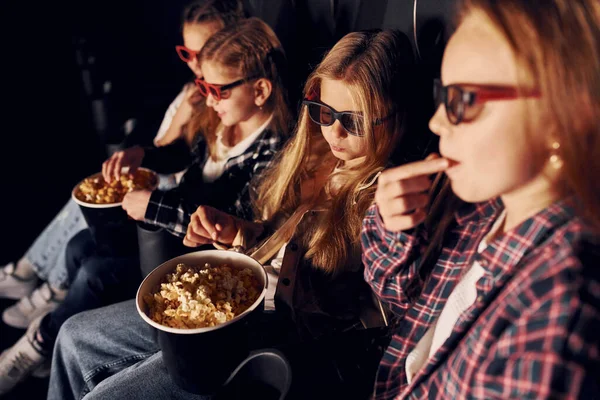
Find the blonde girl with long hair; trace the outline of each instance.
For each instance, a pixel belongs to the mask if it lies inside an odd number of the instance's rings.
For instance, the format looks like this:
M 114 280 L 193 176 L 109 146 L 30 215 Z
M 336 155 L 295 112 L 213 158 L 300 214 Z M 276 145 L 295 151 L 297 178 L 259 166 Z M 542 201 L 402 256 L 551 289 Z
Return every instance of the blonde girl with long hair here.
M 597 331 L 600 324 L 600 180 L 600 125 L 600 3 L 595 0 L 548 0 L 533 2 L 522 0 L 461 0 L 457 28 L 448 44 L 443 59 L 441 81 L 436 82 L 438 108 L 429 125 L 440 138 L 440 157 L 384 171 L 379 180 L 375 204 L 366 215 L 363 234 L 365 277 L 379 297 L 390 306 L 399 321 L 379 369 L 375 393 L 377 399 L 427 398 L 431 399 L 560 398 L 595 398 L 599 396 L 600 344 Z M 441 216 L 433 231 L 427 213 L 429 175 L 443 170 L 448 184 L 431 203 L 430 213 Z
M 285 344 L 294 369 L 293 396 L 300 398 L 324 398 L 356 396 L 370 388 L 369 362 L 367 344 L 352 334 L 365 329 L 385 325 L 384 316 L 373 300 L 362 275 L 359 238 L 362 218 L 374 199 L 376 177 L 387 164 L 392 151 L 414 133 L 407 132 L 407 105 L 411 99 L 412 49 L 407 38 L 397 31 L 358 31 L 346 35 L 331 50 L 310 76 L 304 87 L 304 100 L 295 135 L 286 146 L 275 164 L 261 175 L 254 199 L 256 221 L 246 221 L 208 207 L 200 206 L 192 218 L 184 243 L 191 246 L 211 243 L 218 247 L 236 246 L 240 237 L 245 237 L 247 243 L 258 243 L 249 254 L 266 264 L 270 282 L 265 304 L 268 323 L 261 324 L 260 333 L 270 337 L 263 345 Z M 420 133 L 425 141 L 427 135 Z
M 218 115 L 219 124 L 211 139 L 203 140 L 202 157 L 187 170 L 177 191 L 164 193 L 153 192 L 142 216 L 154 211 L 158 217 L 175 214 L 179 218 L 187 212 L 186 204 L 209 204 L 243 217 L 252 218 L 250 203 L 250 186 L 253 176 L 268 166 L 287 138 L 289 112 L 282 80 L 286 67 L 285 56 L 276 35 L 267 24 L 257 18 L 250 18 L 228 26 L 211 36 L 197 58 L 203 77 L 195 82 L 200 93 L 206 97 L 206 104 Z M 185 397 L 189 394 L 180 389 L 167 390 L 171 380 L 161 374 L 138 377 L 139 367 L 152 357 L 163 360 L 154 333 L 136 315 L 134 300 L 76 315 L 62 325 L 55 347 L 49 395 L 50 399 L 78 398 L 81 393 L 87 393 L 86 398 L 132 398 L 130 385 L 136 385 L 148 381 L 143 390 L 133 391 L 143 398 L 164 398 Z M 80 334 L 84 338 L 96 337 L 87 345 L 79 346 L 76 353 L 68 343 Z M 174 233 L 184 232 L 188 224 L 184 221 L 174 226 Z M 102 384 L 107 370 L 111 371 L 110 384 Z M 168 201 L 175 201 L 179 208 L 168 207 Z M 126 209 L 131 217 L 138 218 L 130 209 Z M 76 322 L 80 318 L 86 319 L 84 323 Z M 133 368 L 125 368 L 140 362 Z

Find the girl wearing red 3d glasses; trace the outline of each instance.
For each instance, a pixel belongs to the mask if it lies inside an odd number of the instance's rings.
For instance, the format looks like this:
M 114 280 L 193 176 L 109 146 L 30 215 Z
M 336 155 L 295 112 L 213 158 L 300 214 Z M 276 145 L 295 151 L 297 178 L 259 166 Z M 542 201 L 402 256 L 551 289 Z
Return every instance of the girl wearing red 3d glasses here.
M 438 107 L 429 128 L 440 137 L 440 155 L 418 163 L 387 170 L 380 175 L 375 204 L 363 222 L 362 244 L 366 280 L 396 315 L 394 334 L 379 367 L 374 397 L 380 399 L 595 398 L 599 396 L 600 346 L 597 329 L 600 325 L 600 196 L 600 129 L 600 4 L 595 0 L 548 0 L 532 2 L 521 0 L 463 0 L 461 4 L 457 29 L 449 41 L 443 60 L 441 79 L 434 85 Z M 429 176 L 441 170 L 445 174 L 430 192 Z
M 140 208 L 127 206 L 125 199 L 123 206 L 131 217 L 165 229 L 177 236 L 184 237 L 190 216 L 200 204 L 213 206 L 242 218 L 253 218 L 250 200 L 253 177 L 269 165 L 287 138 L 289 111 L 286 99 L 286 90 L 281 81 L 287 64 L 280 43 L 270 26 L 258 19 L 250 18 L 228 26 L 216 33 L 207 41 L 198 57 L 200 67 L 207 82 L 217 88 L 215 93 L 207 93 L 206 104 L 219 114 L 220 122 L 214 131 L 203 132 L 195 147 L 196 160 L 187 170 L 179 186 L 171 191 L 133 192 L 147 197 Z M 152 355 L 157 350 L 154 332 L 148 331 L 143 320 L 134 317 L 133 302 L 123 302 L 110 307 L 93 311 L 126 316 L 130 322 L 126 324 L 131 330 L 117 329 L 104 330 L 104 323 L 112 319 L 90 314 L 91 321 L 82 325 L 76 322 L 72 327 L 81 332 L 74 333 L 69 327 L 69 321 L 61 327 L 61 333 L 66 335 L 82 333 L 86 338 L 106 334 L 105 341 L 94 340 L 86 349 L 91 355 L 88 365 L 81 364 L 79 349 L 73 354 L 73 347 L 58 339 L 56 345 L 59 349 L 52 370 L 51 383 L 48 398 L 53 399 L 77 398 L 82 392 L 89 392 L 86 398 L 131 398 L 127 383 L 138 384 L 143 382 L 136 378 L 130 381 L 127 367 Z M 146 396 L 160 398 L 173 398 L 175 391 L 164 392 L 165 386 Z M 145 379 L 149 387 L 155 383 L 161 386 L 164 382 L 150 374 Z M 224 93 L 221 86 L 238 80 L 245 81 Z M 116 374 L 108 380 L 122 380 L 124 385 L 100 383 L 111 374 Z M 139 352 L 147 344 L 152 348 Z M 145 399 L 143 391 L 135 391 Z M 137 354 L 130 358 L 126 352 Z M 129 361 L 122 364 L 123 356 Z M 106 388 L 114 394 L 105 393 Z M 115 314 L 112 308 L 120 309 Z

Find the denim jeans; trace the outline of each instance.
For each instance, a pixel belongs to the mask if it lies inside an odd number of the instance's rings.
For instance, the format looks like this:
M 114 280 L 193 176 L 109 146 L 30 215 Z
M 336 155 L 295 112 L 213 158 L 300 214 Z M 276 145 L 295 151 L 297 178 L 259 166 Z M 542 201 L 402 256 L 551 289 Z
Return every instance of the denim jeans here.
M 210 397 L 188 393 L 178 387 L 170 378 L 163 362 L 155 331 L 138 315 L 134 300 L 78 314 L 66 321 L 61 328 L 54 350 L 48 400 L 101 399 L 146 400 L 170 398 L 175 399 L 204 400 Z M 333 341 L 302 343 L 286 340 L 282 342 L 281 337 L 289 337 L 289 326 L 282 324 L 275 314 L 266 312 L 258 325 L 260 329 L 248 338 L 239 338 L 247 341 L 251 349 L 274 347 L 283 352 L 292 366 L 293 373 L 291 390 L 287 398 L 295 400 L 344 398 L 348 399 L 367 398 L 373 383 L 372 379 L 358 384 L 359 378 L 355 379 L 356 386 L 349 382 L 338 382 L 338 371 L 330 358 Z M 351 353 L 357 349 L 353 346 L 361 341 L 343 341 L 344 353 Z M 373 369 L 378 365 L 378 358 L 372 365 Z
M 78 204 L 70 198 L 62 209 L 37 238 L 25 254 L 25 258 L 33 265 L 35 271 L 39 278 L 47 282 L 53 287 L 61 289 L 69 288 L 70 282 L 66 264 L 66 247 L 70 240 L 79 232 L 88 227 Z M 168 190 L 178 186 L 173 173 L 172 175 L 159 175 L 159 190 Z
M 51 351 L 61 326 L 70 317 L 78 313 L 118 302 L 134 297 L 141 280 L 141 276 L 137 251 L 130 256 L 116 257 L 100 257 L 94 252 L 95 246 L 90 231 L 86 229 L 77 234 L 69 243 L 67 247 L 67 267 L 72 283 L 66 297 L 58 308 L 48 314 L 42 319 L 39 330 L 43 340 L 43 347 Z
M 68 274 L 66 264 L 66 248 L 69 241 L 79 232 L 88 226 L 79 207 L 71 198 L 64 207 L 37 238 L 25 254 L 25 258 L 31 262 L 38 277 L 47 282 L 53 287 L 63 289 L 68 288 L 69 284 Z
M 124 302 L 78 314 L 66 321 L 61 328 L 54 350 L 49 388 L 48 399 L 53 400 L 96 399 L 166 399 L 191 399 L 206 400 L 206 396 L 194 395 L 182 390 L 171 381 L 165 368 L 153 328 L 138 316 L 134 299 Z

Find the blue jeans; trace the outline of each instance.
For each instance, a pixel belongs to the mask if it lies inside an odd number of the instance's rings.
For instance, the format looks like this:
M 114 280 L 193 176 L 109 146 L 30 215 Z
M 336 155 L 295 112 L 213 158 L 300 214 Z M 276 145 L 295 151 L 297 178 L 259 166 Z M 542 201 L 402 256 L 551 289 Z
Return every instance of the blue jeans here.
M 133 255 L 116 257 L 99 256 L 95 251 L 95 245 L 90 231 L 86 229 L 77 234 L 69 243 L 67 247 L 67 267 L 72 283 L 66 297 L 56 309 L 45 316 L 41 321 L 39 331 L 43 339 L 42 347 L 51 353 L 60 328 L 67 319 L 78 313 L 122 301 L 134 297 L 141 280 L 141 276 L 137 251 Z
M 48 396 L 49 400 L 73 400 L 118 399 L 131 400 L 172 399 L 205 400 L 211 397 L 192 394 L 181 389 L 170 379 L 162 358 L 162 354 L 156 339 L 156 333 L 138 314 L 134 299 L 110 306 L 78 314 L 66 321 L 61 328 L 54 350 Z M 367 398 L 374 382 L 359 383 L 355 388 L 350 382 L 337 382 L 339 371 L 331 361 L 331 348 L 335 346 L 335 338 L 322 342 L 301 343 L 294 340 L 280 340 L 284 337 L 290 338 L 290 327 L 279 319 L 275 313 L 264 313 L 258 331 L 241 340 L 247 340 L 251 349 L 275 347 L 285 354 L 292 366 L 293 372 L 292 386 L 287 398 L 295 400 L 314 399 L 322 400 L 335 398 L 358 399 Z M 364 343 L 354 340 L 350 342 L 344 341 L 341 347 L 342 352 L 352 354 L 356 349 L 354 345 L 359 342 L 364 348 Z M 374 369 L 378 363 L 378 359 L 371 363 Z M 353 380 L 359 382 L 361 377 Z
M 134 299 L 124 302 L 78 314 L 66 321 L 61 328 L 54 350 L 48 396 L 48 400 L 101 399 L 166 399 L 193 399 L 204 400 L 208 397 L 188 393 L 176 386 L 169 377 L 162 360 L 162 354 L 155 339 L 155 332 L 137 313 Z
M 69 284 L 68 274 L 66 264 L 66 247 L 71 238 L 79 232 L 87 227 L 87 225 L 79 206 L 71 198 L 63 208 L 38 237 L 25 254 L 25 258 L 31 262 L 38 277 L 47 282 L 52 286 L 56 288 L 64 289 L 68 288 Z
M 70 198 L 62 209 L 37 238 L 27 251 L 24 256 L 33 266 L 35 271 L 39 278 L 47 282 L 53 287 L 61 289 L 65 289 L 69 287 L 70 283 L 66 262 L 66 247 L 70 240 L 79 232 L 88 226 L 78 205 Z M 173 175 L 160 175 L 159 184 L 159 190 L 167 190 L 177 186 L 176 182 Z

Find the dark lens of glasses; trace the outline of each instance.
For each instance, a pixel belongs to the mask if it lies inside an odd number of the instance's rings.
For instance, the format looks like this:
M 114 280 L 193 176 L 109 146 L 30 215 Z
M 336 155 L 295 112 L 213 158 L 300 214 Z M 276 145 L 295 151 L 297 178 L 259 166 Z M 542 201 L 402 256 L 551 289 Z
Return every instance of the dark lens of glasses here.
M 445 102 L 447 114 L 449 121 L 454 124 L 458 124 L 462 117 L 464 110 L 463 93 L 461 89 L 457 87 L 450 86 L 447 89 Z
M 187 49 L 183 48 L 178 48 L 177 50 L 181 59 L 186 62 L 188 62 L 192 60 L 192 55 Z
M 209 86 L 208 89 L 213 98 L 218 101 L 221 99 L 221 94 L 220 90 L 212 86 Z
M 334 124 L 335 118 L 333 110 L 324 105 L 311 103 L 307 105 L 310 118 L 316 123 L 323 126 L 330 126 Z M 357 136 L 362 136 L 362 117 L 349 113 L 343 113 L 340 119 L 341 126 L 351 134 Z
M 203 96 L 208 96 L 207 88 L 204 82 L 203 81 L 198 79 L 196 82 L 199 93 Z
M 334 123 L 333 115 L 332 111 L 326 107 L 316 104 L 308 104 L 308 110 L 310 118 L 316 123 L 320 125 L 328 126 Z
M 355 136 L 363 136 L 363 121 L 361 116 L 356 115 L 349 113 L 345 113 L 347 114 L 343 114 L 340 121 L 343 127 L 351 134 Z

